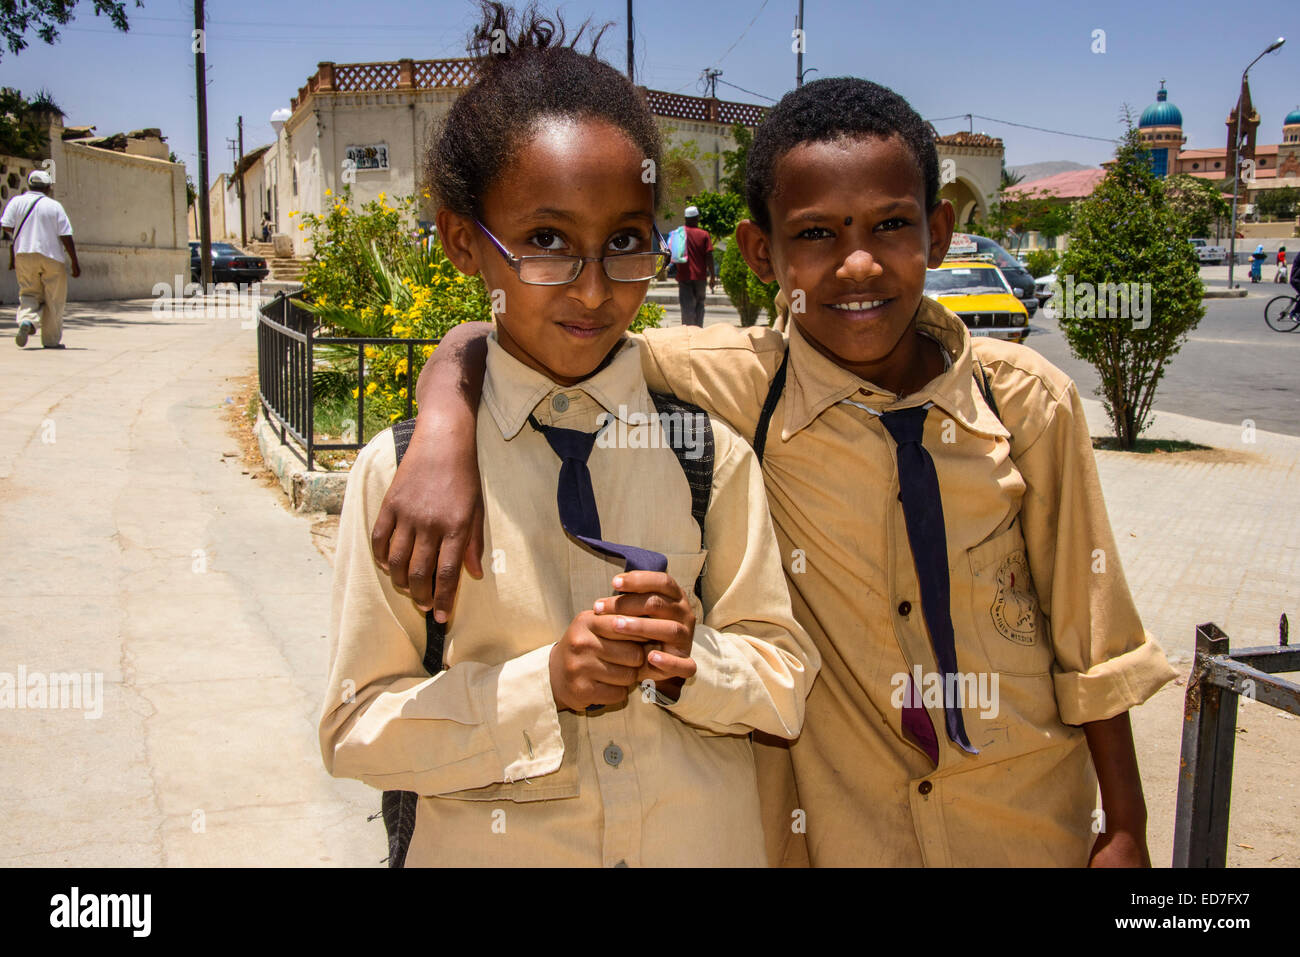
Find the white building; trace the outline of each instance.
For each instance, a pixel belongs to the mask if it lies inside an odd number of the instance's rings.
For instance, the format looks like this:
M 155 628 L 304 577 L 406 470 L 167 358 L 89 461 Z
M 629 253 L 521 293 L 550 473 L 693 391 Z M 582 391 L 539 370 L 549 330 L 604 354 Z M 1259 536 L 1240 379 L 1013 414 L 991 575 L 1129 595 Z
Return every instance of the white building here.
M 437 126 L 473 77 L 473 59 L 460 59 L 342 64 L 323 62 L 286 108 L 271 117 L 277 140 L 244 157 L 247 216 L 251 236 L 264 211 L 269 212 L 276 232 L 290 236 L 296 254 L 310 255 L 307 234 L 290 213 L 324 213 L 343 186 L 350 182 L 354 204 L 366 203 L 384 192 L 390 197 L 418 195 L 420 219 L 431 222 L 436 211 L 432 200 L 424 198 L 423 163 Z M 666 185 L 660 222 L 671 225 L 679 219 L 687 195 L 702 189 L 719 189 L 722 171 L 721 154 L 736 147 L 731 128 L 736 121 L 755 128 L 766 113 L 765 106 L 684 95 L 642 88 L 652 112 L 660 121 L 666 148 L 693 141 L 698 155 L 678 169 L 660 171 Z M 944 180 L 942 196 L 953 199 L 960 224 L 985 214 L 1000 181 L 1002 142 L 979 133 L 936 137 Z

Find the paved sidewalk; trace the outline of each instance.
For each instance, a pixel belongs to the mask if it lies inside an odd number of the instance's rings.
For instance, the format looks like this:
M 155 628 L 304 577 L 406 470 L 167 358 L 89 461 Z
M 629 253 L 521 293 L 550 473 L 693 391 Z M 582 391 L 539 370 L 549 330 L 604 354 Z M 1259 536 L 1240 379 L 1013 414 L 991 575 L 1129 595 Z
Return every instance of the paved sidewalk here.
M 0 710 L 0 865 L 376 865 L 385 854 L 382 823 L 365 819 L 378 808 L 378 794 L 358 782 L 332 780 L 322 768 L 315 728 L 325 682 L 329 567 L 313 546 L 306 523 L 221 453 L 237 448 L 221 412 L 231 379 L 254 369 L 255 335 L 235 318 L 155 317 L 150 302 L 71 303 L 64 329 L 65 351 L 14 347 L 11 309 L 0 310 L 6 338 L 0 340 L 0 532 L 5 613 L 0 623 L 0 673 L 103 672 L 102 718 L 88 720 L 81 710 Z

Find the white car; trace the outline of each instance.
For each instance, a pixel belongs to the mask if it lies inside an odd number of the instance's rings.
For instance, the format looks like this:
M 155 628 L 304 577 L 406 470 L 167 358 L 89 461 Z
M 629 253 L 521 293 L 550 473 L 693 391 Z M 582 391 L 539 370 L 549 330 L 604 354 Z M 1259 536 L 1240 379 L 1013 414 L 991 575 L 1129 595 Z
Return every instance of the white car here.
M 1223 265 L 1227 262 L 1228 250 L 1223 246 L 1210 245 L 1206 239 L 1193 238 L 1188 240 L 1195 248 L 1201 265 Z
M 1052 297 L 1057 279 L 1055 271 L 1034 279 L 1034 294 L 1040 305 L 1044 304 Z

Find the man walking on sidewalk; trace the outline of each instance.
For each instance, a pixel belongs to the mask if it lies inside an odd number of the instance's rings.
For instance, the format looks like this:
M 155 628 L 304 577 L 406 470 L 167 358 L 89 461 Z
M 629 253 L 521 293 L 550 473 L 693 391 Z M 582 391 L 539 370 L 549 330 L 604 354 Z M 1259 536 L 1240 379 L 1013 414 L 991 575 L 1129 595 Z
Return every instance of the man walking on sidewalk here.
M 706 230 L 699 228 L 699 209 L 695 206 L 688 206 L 685 210 L 686 261 L 677 265 L 675 277 L 679 285 L 679 301 L 681 308 L 681 321 L 683 325 L 702 326 L 705 306 L 705 288 L 706 278 L 709 291 L 713 291 L 716 275 L 716 269 L 713 258 L 713 247 L 710 235 Z
M 72 228 L 64 207 L 52 198 L 52 178 L 48 172 L 37 169 L 28 175 L 29 191 L 11 199 L 0 218 L 4 237 L 12 241 L 9 269 L 15 269 L 19 292 L 19 307 L 15 317 L 18 324 L 17 345 L 22 348 L 39 323 L 43 348 L 61 349 L 62 321 L 67 292 L 68 264 L 75 279 L 81 272 L 72 235 Z

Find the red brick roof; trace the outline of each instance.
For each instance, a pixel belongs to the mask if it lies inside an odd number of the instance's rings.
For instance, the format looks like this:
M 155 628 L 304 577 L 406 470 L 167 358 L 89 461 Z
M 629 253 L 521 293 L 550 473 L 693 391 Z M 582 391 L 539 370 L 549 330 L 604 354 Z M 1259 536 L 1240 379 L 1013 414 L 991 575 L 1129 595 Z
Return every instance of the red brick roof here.
M 999 149 L 1003 148 L 1003 141 L 999 138 L 991 137 L 983 133 L 977 134 L 965 131 L 961 131 L 943 136 L 936 136 L 936 143 L 955 146 L 995 148 Z

